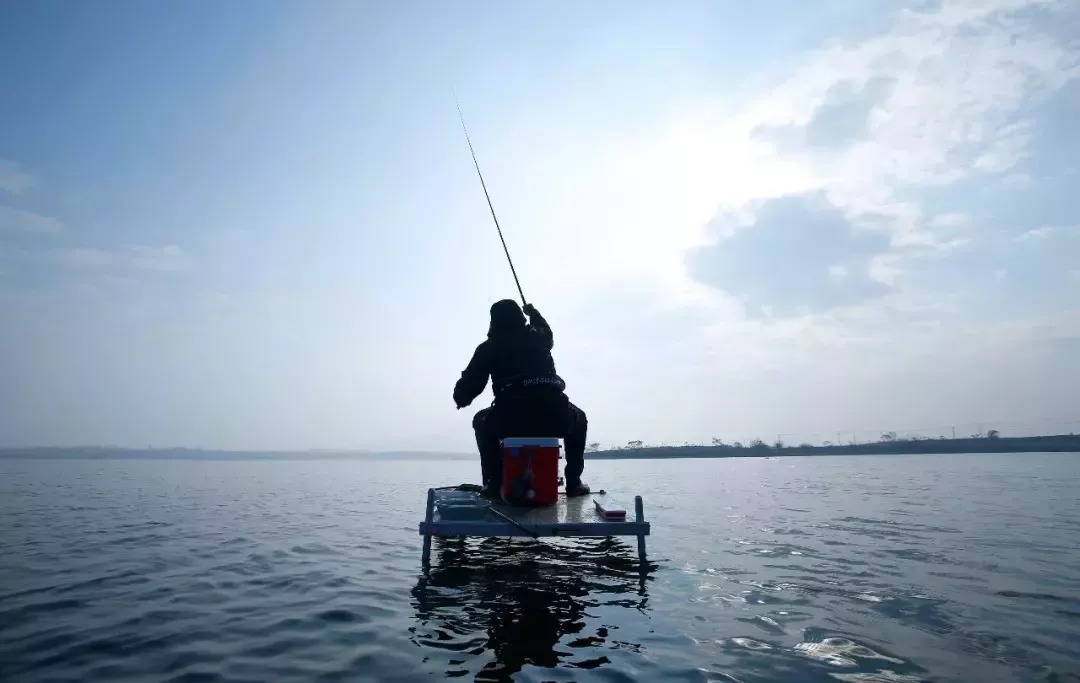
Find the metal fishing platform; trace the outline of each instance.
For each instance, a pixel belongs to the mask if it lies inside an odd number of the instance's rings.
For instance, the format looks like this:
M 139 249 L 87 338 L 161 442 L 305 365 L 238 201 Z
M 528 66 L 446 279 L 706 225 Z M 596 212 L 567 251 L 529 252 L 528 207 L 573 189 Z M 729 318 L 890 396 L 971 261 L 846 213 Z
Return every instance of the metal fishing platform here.
M 646 562 L 645 538 L 650 534 L 650 523 L 644 520 L 642 496 L 634 496 L 633 520 L 629 519 L 629 510 L 620 520 L 618 504 L 603 491 L 570 498 L 561 492 L 554 505 L 527 507 L 510 506 L 498 501 L 488 501 L 474 492 L 457 487 L 428 489 L 425 519 L 419 525 L 419 533 L 423 538 L 422 564 L 427 567 L 430 561 L 431 541 L 432 537 L 587 537 L 602 538 L 618 536 L 637 536 L 639 560 Z

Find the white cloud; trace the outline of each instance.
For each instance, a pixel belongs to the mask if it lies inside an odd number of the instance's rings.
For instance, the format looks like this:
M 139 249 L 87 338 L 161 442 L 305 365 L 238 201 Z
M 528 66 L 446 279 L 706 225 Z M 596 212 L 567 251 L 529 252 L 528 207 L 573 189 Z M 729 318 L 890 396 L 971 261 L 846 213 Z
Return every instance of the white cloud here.
M 883 213 L 893 218 L 892 229 L 899 234 L 942 227 L 919 222 L 921 211 L 900 196 L 907 186 L 945 186 L 970 175 L 972 168 L 996 174 L 1013 168 L 1022 159 L 1030 137 L 1030 121 L 1016 119 L 1025 107 L 1077 75 L 1078 53 L 1009 12 L 1044 2 L 1005 0 L 997 2 L 946 4 L 933 13 L 901 12 L 891 33 L 854 46 L 833 48 L 819 53 L 755 109 L 765 125 L 805 125 L 836 85 L 851 82 L 862 85 L 876 78 L 894 83 L 869 112 L 865 138 L 852 140 L 849 147 L 830 153 L 817 153 L 807 161 L 829 184 L 838 203 L 845 204 L 856 214 Z
M 849 274 L 849 268 L 843 265 L 833 265 L 828 268 L 828 274 L 830 278 L 836 281 L 842 281 L 846 279 Z
M 989 142 L 987 150 L 978 155 L 972 164 L 972 168 L 989 173 L 999 173 L 1010 170 L 1019 164 L 1026 155 L 1026 151 L 1031 139 L 1031 127 L 1029 122 L 1023 122 L 1008 126 L 997 134 L 996 138 Z
M 109 266 L 115 263 L 115 254 L 107 251 L 93 248 L 88 248 L 78 247 L 59 252 L 58 259 L 64 264 L 76 267 L 82 267 L 93 268 Z
M 0 189 L 8 192 L 12 194 L 20 195 L 34 185 L 34 179 L 30 174 L 22 171 L 19 165 L 10 160 L 0 159 Z
M 0 205 L 0 233 L 5 231 L 44 234 L 54 234 L 63 231 L 63 223 L 54 218 L 29 211 Z
M 1075 226 L 1044 226 L 1030 230 L 1016 237 L 1016 241 L 1046 240 L 1055 237 L 1059 237 L 1073 235 L 1080 235 L 1080 225 Z
M 179 270 L 187 263 L 186 253 L 178 246 L 172 244 L 159 246 L 129 246 L 114 250 L 81 247 L 68 249 L 58 253 L 57 259 L 63 264 L 74 267 L 96 269 L 114 267 L 122 267 L 163 272 Z
M 1003 185 L 1010 188 L 1021 189 L 1028 189 L 1034 186 L 1035 182 L 1031 175 L 1026 173 L 1012 173 L 1005 176 L 1002 180 Z
M 964 211 L 930 212 L 920 202 L 920 190 L 944 188 L 977 173 L 1001 175 L 1003 182 L 1020 183 L 1016 167 L 1028 153 L 1032 135 L 1031 107 L 1080 74 L 1080 49 L 1051 34 L 1055 13 L 1070 10 L 1061 0 L 993 0 L 985 2 L 946 3 L 931 11 L 900 11 L 889 33 L 854 44 L 832 46 L 809 55 L 796 70 L 732 115 L 700 113 L 675 127 L 660 146 L 670 152 L 663 169 L 693 168 L 698 180 L 684 183 L 677 170 L 669 178 L 676 196 L 700 193 L 725 216 L 749 213 L 748 225 L 757 206 L 772 198 L 821 188 L 859 229 L 889 232 L 894 252 L 873 258 L 870 276 L 890 286 L 897 285 L 911 259 L 926 253 L 944 253 L 967 245 L 977 238 L 978 228 Z M 678 232 L 680 249 L 726 237 L 684 225 Z M 822 146 L 791 143 L 813 124 L 816 130 L 832 131 Z M 821 117 L 836 114 L 845 126 L 831 125 Z M 1037 7 L 1049 14 L 1032 18 L 1026 11 Z M 681 153 L 672 153 L 679 139 L 689 141 Z M 866 121 L 851 121 L 852 115 L 863 115 Z M 851 130 L 847 138 L 836 133 Z
M 561 304 L 578 299 L 583 290 L 616 296 L 628 279 L 651 283 L 659 289 L 655 300 L 731 315 L 730 300 L 721 291 L 703 286 L 689 274 L 685 254 L 754 224 L 756 211 L 771 199 L 819 191 L 844 212 L 855 229 L 887 233 L 892 251 L 871 258 L 870 277 L 891 287 L 904 287 L 903 274 L 921 257 L 948 254 L 979 240 L 982 226 L 970 220 L 966 207 L 932 208 L 921 203 L 922 190 L 939 190 L 975 174 L 996 175 L 1005 183 L 1022 183 L 1017 165 L 1028 153 L 1032 132 L 1030 109 L 1080 73 L 1080 51 L 1049 32 L 1054 13 L 1068 9 L 1064 3 L 1039 0 L 988 0 L 945 4 L 925 12 L 900 11 L 888 32 L 853 44 L 835 44 L 807 55 L 795 69 L 767 87 L 675 115 L 651 135 L 596 140 L 594 163 L 581 165 L 546 188 L 530 188 L 552 198 L 545 215 L 534 215 L 536 233 L 552 234 L 552 224 L 565 224 L 565 234 L 530 249 L 576 276 L 556 278 L 544 285 Z M 813 124 L 817 143 L 811 146 L 785 143 Z M 1023 11 L 1034 6 L 1047 11 L 1038 24 Z M 843 125 L 823 119 L 834 114 Z
M 931 227 L 944 228 L 954 228 L 963 227 L 969 224 L 970 218 L 967 214 L 960 212 L 937 214 L 930 222 Z
M 128 248 L 125 253 L 128 262 L 134 267 L 145 270 L 166 271 L 174 271 L 183 267 L 186 262 L 186 254 L 180 247 L 171 244 L 160 246 L 137 246 Z
M 1051 235 L 1053 231 L 1053 229 L 1049 227 L 1042 227 L 1030 230 L 1017 237 L 1017 241 L 1024 241 L 1036 239 L 1045 239 Z

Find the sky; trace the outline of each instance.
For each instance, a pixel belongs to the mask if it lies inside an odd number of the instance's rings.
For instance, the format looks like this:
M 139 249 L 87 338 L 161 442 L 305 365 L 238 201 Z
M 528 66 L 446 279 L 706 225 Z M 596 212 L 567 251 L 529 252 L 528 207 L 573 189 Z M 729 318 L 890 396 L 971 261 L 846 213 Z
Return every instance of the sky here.
M 992 428 L 1013 434 L 1080 430 L 1080 127 L 1080 6 L 1069 0 L 658 2 L 627 1 L 500 3 L 117 0 L 0 2 L 0 443 L 9 446 L 110 444 L 243 449 L 472 449 L 471 414 L 490 403 L 490 389 L 468 409 L 455 411 L 451 388 L 486 331 L 490 303 L 517 295 L 457 118 L 456 92 L 526 297 L 554 328 L 556 368 L 589 418 L 589 442 L 622 443 L 863 439 L 888 431 L 925 436 Z

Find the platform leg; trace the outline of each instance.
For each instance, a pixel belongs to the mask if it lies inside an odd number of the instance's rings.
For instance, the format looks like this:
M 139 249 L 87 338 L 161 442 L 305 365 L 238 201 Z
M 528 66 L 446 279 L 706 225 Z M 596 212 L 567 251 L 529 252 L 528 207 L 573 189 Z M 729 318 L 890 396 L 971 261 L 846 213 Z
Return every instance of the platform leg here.
M 435 495 L 434 488 L 429 488 L 427 498 L 425 518 L 425 528 L 426 532 L 424 535 L 422 555 L 422 565 L 425 569 L 429 566 L 432 537 L 430 531 L 430 526 L 433 520 Z
M 635 513 L 636 523 L 644 522 L 643 503 L 641 496 L 635 496 Z M 646 551 L 645 536 L 642 534 L 637 535 L 639 559 L 643 564 L 646 562 Z

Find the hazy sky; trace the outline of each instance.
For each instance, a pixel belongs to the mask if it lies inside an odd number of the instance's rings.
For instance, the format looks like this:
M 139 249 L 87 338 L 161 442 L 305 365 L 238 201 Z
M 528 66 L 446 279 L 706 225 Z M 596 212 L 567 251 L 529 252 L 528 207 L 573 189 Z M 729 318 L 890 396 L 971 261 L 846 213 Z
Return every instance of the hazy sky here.
M 6 445 L 143 444 L 239 448 L 473 448 L 470 416 L 490 401 L 490 389 L 469 410 L 455 411 L 451 387 L 486 330 L 489 304 L 516 293 L 457 119 L 452 92 L 458 94 L 526 295 L 554 325 L 556 366 L 590 419 L 590 441 L 746 439 L 834 439 L 837 431 L 903 430 L 944 425 L 1040 423 L 1055 429 L 1080 416 L 1080 5 L 1072 0 L 673 2 L 281 2 L 0 0 L 0 442 Z

